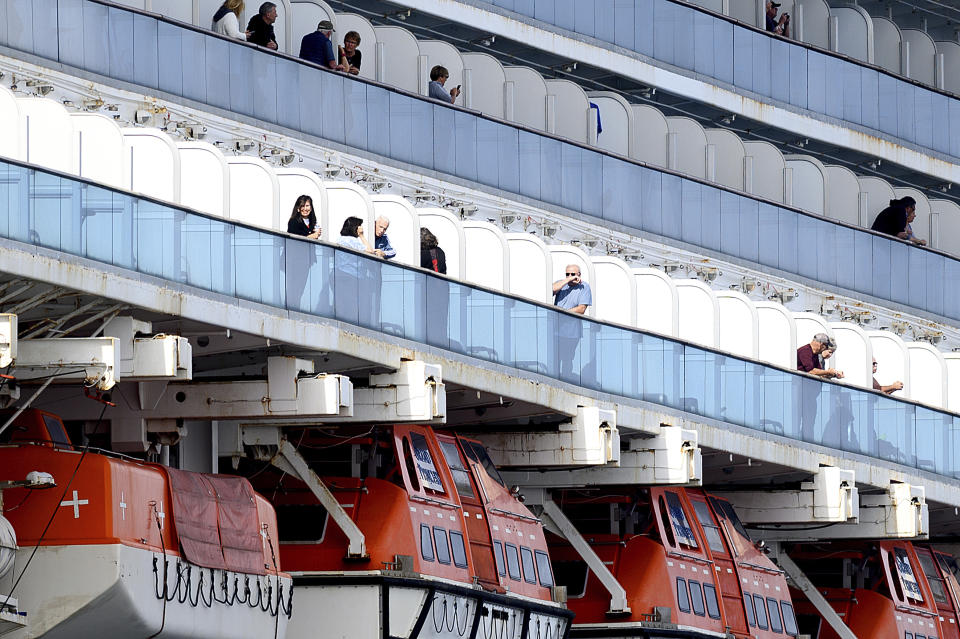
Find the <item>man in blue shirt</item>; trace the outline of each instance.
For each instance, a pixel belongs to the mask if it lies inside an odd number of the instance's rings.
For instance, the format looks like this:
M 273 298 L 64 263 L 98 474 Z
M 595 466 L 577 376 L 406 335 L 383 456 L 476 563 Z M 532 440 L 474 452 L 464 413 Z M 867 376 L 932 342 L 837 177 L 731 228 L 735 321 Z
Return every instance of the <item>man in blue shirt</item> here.
M 333 70 L 347 71 L 343 66 L 338 64 L 331 38 L 333 31 L 333 24 L 328 20 L 319 21 L 317 31 L 306 35 L 302 39 L 299 57 L 305 60 Z
M 386 233 L 390 223 L 386 217 L 381 216 L 376 219 L 375 224 L 375 252 L 378 256 L 388 260 L 393 259 L 396 255 L 396 251 L 392 246 Z
M 555 306 L 579 314 L 585 314 L 587 307 L 592 304 L 592 294 L 589 284 L 581 281 L 580 267 L 574 263 L 565 268 L 565 277 L 553 283 L 552 288 Z
M 557 342 L 560 379 L 577 383 L 584 381 L 584 375 L 589 365 L 587 354 L 582 354 L 578 372 L 574 370 L 574 362 L 581 339 L 582 327 L 579 319 L 561 316 L 558 320 L 558 337 Z M 565 267 L 565 277 L 553 283 L 552 290 L 554 297 L 554 305 L 571 313 L 583 315 L 592 303 L 592 294 L 589 284 L 582 282 L 580 267 L 574 263 Z

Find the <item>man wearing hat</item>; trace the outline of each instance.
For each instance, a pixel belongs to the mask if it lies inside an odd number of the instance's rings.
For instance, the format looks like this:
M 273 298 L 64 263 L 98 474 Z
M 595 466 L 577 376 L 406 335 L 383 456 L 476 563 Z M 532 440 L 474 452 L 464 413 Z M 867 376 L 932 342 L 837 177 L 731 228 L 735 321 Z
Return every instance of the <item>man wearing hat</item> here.
M 836 342 L 825 333 L 816 333 L 810 343 L 797 349 L 797 370 L 823 378 L 844 378 L 843 372 L 830 368 L 820 368 L 821 364 L 817 355 L 826 350 L 833 352 L 837 349 Z
M 348 71 L 343 65 L 338 65 L 331 38 L 334 30 L 332 22 L 328 20 L 323 20 L 318 23 L 318 27 L 315 32 L 305 35 L 302 40 L 299 57 L 305 60 L 333 70 Z
M 766 5 L 766 31 L 780 35 L 789 38 L 789 27 L 790 17 L 788 13 L 784 13 L 778 20 L 777 15 L 781 3 L 776 2 L 772 0 L 767 0 Z

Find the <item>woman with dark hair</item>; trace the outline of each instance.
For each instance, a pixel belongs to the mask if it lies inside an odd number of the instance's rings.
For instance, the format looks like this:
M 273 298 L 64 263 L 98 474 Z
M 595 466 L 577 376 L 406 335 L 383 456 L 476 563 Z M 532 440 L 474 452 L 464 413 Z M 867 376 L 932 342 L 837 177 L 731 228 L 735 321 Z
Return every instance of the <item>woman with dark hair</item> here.
M 925 245 L 926 241 L 914 237 L 910 225 L 916 216 L 916 200 L 909 196 L 903 198 L 891 200 L 888 207 L 879 213 L 870 229 L 875 231 L 907 240 L 919 245 Z
M 444 250 L 439 247 L 437 238 L 430 230 L 424 227 L 420 230 L 421 250 L 420 266 L 439 273 L 446 274 L 447 270 Z
M 345 219 L 340 234 L 339 245 L 366 253 L 374 253 L 374 249 L 370 245 L 364 235 L 363 228 L 363 220 L 358 217 L 352 216 Z
M 312 198 L 305 194 L 298 197 L 295 203 L 290 217 L 288 221 L 287 232 L 291 234 L 307 237 L 309 239 L 319 239 L 321 234 L 321 230 L 317 223 L 316 213 L 313 206 Z

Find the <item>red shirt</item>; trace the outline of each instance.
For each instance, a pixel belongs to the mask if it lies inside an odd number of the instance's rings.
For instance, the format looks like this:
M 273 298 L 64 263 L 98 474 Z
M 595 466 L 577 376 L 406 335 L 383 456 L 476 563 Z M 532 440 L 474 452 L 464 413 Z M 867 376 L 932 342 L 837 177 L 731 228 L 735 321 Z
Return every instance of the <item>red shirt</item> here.
M 797 349 L 797 370 L 805 372 L 809 372 L 819 367 L 819 363 L 818 359 L 814 353 L 809 343 Z

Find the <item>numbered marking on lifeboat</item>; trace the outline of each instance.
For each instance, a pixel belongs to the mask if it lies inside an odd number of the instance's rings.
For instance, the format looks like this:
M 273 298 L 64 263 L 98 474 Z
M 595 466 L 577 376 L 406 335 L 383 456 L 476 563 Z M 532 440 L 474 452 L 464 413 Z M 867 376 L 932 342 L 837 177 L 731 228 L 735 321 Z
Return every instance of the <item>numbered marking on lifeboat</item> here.
M 728 568 L 726 569 L 727 573 L 732 574 L 733 572 L 731 568 Z M 747 579 L 744 579 L 744 583 L 746 580 Z
M 158 500 L 159 506 L 157 512 L 157 516 L 160 521 L 160 528 L 162 531 L 164 527 L 165 515 L 163 508 L 163 500 Z
M 470 515 L 467 511 L 464 511 L 463 513 L 464 517 L 469 519 Z
M 124 492 L 122 490 L 119 504 L 119 508 L 121 509 L 122 516 L 122 520 L 125 520 L 125 511 L 127 507 L 127 505 L 125 502 L 124 496 Z
M 679 564 L 681 569 L 682 570 L 686 570 L 686 568 L 685 564 L 681 563 Z
M 765 583 L 764 582 L 764 587 L 765 589 L 769 589 L 769 584 Z
M 424 509 L 423 512 L 423 513 L 425 516 L 429 516 L 430 512 L 428 509 Z
M 455 521 L 455 516 L 452 514 L 449 515 L 449 520 L 451 521 Z
M 441 512 L 437 512 L 437 517 L 441 519 L 443 518 L 443 513 Z
M 416 507 L 410 506 L 410 511 L 416 513 L 414 512 L 418 512 L 417 511 Z
M 73 499 L 69 501 L 62 501 L 60 504 L 61 507 L 66 506 L 72 506 L 74 513 L 74 518 L 77 519 L 79 518 L 79 506 L 84 505 L 88 505 L 89 501 L 85 499 L 78 499 L 78 491 L 74 490 L 72 493 Z
M 533 540 L 535 539 L 535 536 L 532 534 L 530 534 L 529 537 L 532 541 Z
M 673 562 L 668 560 L 667 563 L 668 566 L 672 567 L 674 565 Z

